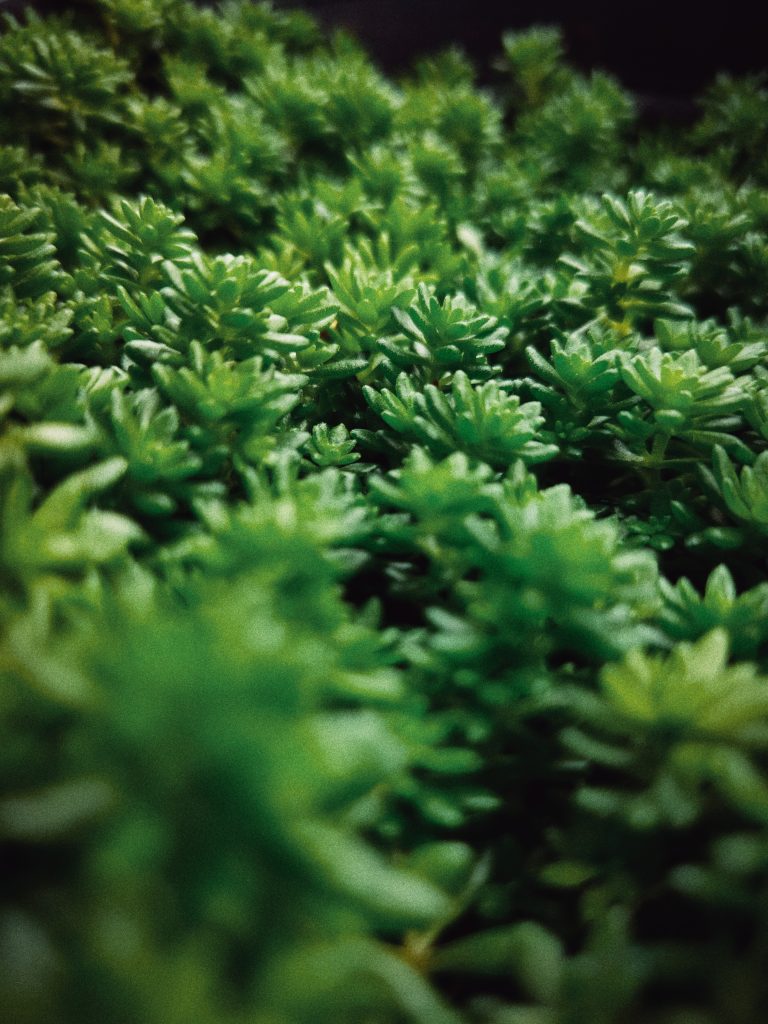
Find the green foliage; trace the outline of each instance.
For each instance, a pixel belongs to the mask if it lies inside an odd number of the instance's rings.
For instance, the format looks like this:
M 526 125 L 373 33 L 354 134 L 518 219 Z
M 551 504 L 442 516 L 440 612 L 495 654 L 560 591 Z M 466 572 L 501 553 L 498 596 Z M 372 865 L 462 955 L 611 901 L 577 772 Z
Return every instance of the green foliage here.
M 56 251 L 49 233 L 34 230 L 37 210 L 33 209 L 21 209 L 7 196 L 2 196 L 0 206 L 0 284 L 11 284 L 15 295 L 21 298 L 38 297 L 48 290 L 55 290 L 59 280 L 59 271 L 57 261 L 51 258 Z
M 324 423 L 318 423 L 313 428 L 311 437 L 308 443 L 308 453 L 313 462 L 319 467 L 332 466 L 347 466 L 359 460 L 361 455 L 354 451 L 355 441 L 350 439 L 348 429 L 342 423 L 331 429 Z
M 619 420 L 628 437 L 635 436 L 654 440 L 649 462 L 663 459 L 666 442 L 672 437 L 680 437 L 695 443 L 709 444 L 719 440 L 729 441 L 727 435 L 722 438 L 717 430 L 707 429 L 709 425 L 720 425 L 722 415 L 736 411 L 743 402 L 743 394 L 735 384 L 731 373 L 725 366 L 710 370 L 701 364 L 694 349 L 681 354 L 662 353 L 657 347 L 631 358 L 624 352 L 620 360 L 621 379 L 630 391 L 641 399 L 645 407 L 637 406 L 619 415 Z
M 717 79 L 691 130 L 635 122 L 633 101 L 610 76 L 570 69 L 556 27 L 505 34 L 491 89 L 478 89 L 473 65 L 456 49 L 423 58 L 409 77 L 389 81 L 346 34 L 327 40 L 309 16 L 243 0 L 203 8 L 183 0 L 87 0 L 72 17 L 5 19 L 0 46 L 0 1007 L 17 1024 L 512 1024 L 763 1024 L 768 1014 L 768 581 L 768 212 L 764 81 Z
M 664 602 L 660 613 L 666 633 L 674 639 L 697 639 L 716 627 L 724 628 L 730 636 L 734 653 L 740 656 L 754 657 L 768 638 L 768 619 L 765 614 L 768 603 L 768 585 L 762 583 L 740 594 L 726 565 L 721 565 L 710 574 L 702 594 L 684 577 L 674 587 L 666 580 L 661 580 Z
M 557 448 L 534 440 L 542 421 L 538 403 L 521 404 L 518 398 L 504 393 L 494 380 L 473 388 L 466 374 L 459 369 L 453 376 L 450 394 L 445 394 L 433 385 L 427 385 L 421 393 L 406 374 L 399 375 L 394 393 L 387 389 L 377 392 L 370 388 L 363 389 L 368 400 L 388 426 L 439 456 L 455 451 L 462 451 L 496 468 L 505 468 L 520 456 L 527 464 L 543 461 L 556 454 Z
M 718 447 L 714 451 L 713 472 L 706 467 L 702 467 L 703 474 L 710 483 L 731 515 L 749 528 L 763 533 L 768 527 L 768 458 L 765 452 L 758 456 L 753 466 L 744 466 L 739 474 L 723 449 Z
M 563 64 L 563 47 L 559 30 L 553 27 L 541 27 L 518 33 L 507 33 L 502 37 L 503 57 L 499 62 L 499 68 L 507 73 L 513 93 L 511 101 L 515 108 L 536 108 L 552 93 L 567 82 L 568 72 Z
M 465 301 L 448 297 L 441 302 L 422 283 L 419 287 L 416 301 L 404 309 L 393 306 L 392 313 L 402 331 L 401 335 L 381 340 L 380 346 L 387 360 L 395 367 L 416 368 L 438 380 L 444 379 L 446 374 L 460 370 L 467 372 L 473 380 L 483 380 L 494 373 L 487 358 L 503 349 L 507 330 L 497 325 L 496 319 L 480 312 Z
M 768 91 L 765 87 L 764 75 L 736 81 L 722 74 L 709 89 L 702 100 L 703 116 L 694 129 L 693 136 L 695 143 L 711 154 L 727 173 L 734 173 L 742 179 L 752 176 L 757 183 L 765 185 L 767 172 L 764 150 L 759 141 L 768 126 Z
M 562 85 L 531 110 L 524 110 L 515 127 L 522 145 L 551 189 L 605 189 L 623 182 L 621 169 L 617 166 L 624 136 L 633 118 L 633 107 L 629 98 L 612 79 L 601 73 L 594 73 L 589 80 L 567 75 L 561 79 Z
M 0 90 L 16 108 L 19 126 L 25 134 L 34 132 L 60 147 L 64 146 L 63 129 L 83 135 L 88 131 L 121 122 L 123 91 L 132 78 L 127 63 L 107 47 L 95 45 L 91 40 L 73 31 L 62 31 L 60 26 L 33 20 L 25 28 L 12 21 L 0 47 Z
M 582 217 L 575 224 L 573 230 L 584 257 L 566 257 L 566 261 L 586 287 L 589 307 L 597 309 L 622 332 L 628 331 L 645 318 L 659 314 L 687 315 L 689 310 L 667 296 L 670 285 L 685 269 L 685 262 L 694 248 L 678 235 L 685 223 L 669 201 L 658 201 L 643 191 L 629 192 L 627 203 L 604 194 L 600 206 L 590 203 Z

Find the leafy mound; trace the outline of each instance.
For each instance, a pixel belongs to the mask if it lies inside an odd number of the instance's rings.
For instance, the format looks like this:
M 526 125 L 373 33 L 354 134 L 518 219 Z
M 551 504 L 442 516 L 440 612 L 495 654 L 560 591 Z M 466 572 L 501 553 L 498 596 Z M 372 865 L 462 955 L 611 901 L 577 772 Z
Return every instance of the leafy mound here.
M 181 0 L 93 0 L 74 20 L 8 19 L 0 43 L 0 761 L 0 1005 L 16 1024 L 244 1024 L 762 1024 L 768 1007 L 768 635 L 768 160 L 768 94 L 759 81 L 716 81 L 692 129 L 645 125 L 613 79 L 569 70 L 554 29 L 506 36 L 493 92 L 476 87 L 473 69 L 457 51 L 423 61 L 405 82 L 388 82 L 345 35 L 325 41 L 309 18 L 239 1 L 203 11 Z

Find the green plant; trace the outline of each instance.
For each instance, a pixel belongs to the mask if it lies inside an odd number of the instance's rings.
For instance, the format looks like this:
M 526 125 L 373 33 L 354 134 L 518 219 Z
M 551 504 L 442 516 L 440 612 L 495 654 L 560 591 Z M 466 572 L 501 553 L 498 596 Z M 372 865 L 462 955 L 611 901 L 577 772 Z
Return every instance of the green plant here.
M 203 10 L 185 0 L 87 0 L 74 17 L 5 19 L 0 46 L 0 1007 L 17 1024 L 685 1024 L 762 1024 L 768 1013 L 768 562 L 768 265 L 764 83 L 718 78 L 689 132 L 636 122 L 633 101 L 610 76 L 569 68 L 556 27 L 505 35 L 493 87 L 478 89 L 473 66 L 457 49 L 423 58 L 409 77 L 389 81 L 346 34 L 328 40 L 307 15 L 240 0 Z

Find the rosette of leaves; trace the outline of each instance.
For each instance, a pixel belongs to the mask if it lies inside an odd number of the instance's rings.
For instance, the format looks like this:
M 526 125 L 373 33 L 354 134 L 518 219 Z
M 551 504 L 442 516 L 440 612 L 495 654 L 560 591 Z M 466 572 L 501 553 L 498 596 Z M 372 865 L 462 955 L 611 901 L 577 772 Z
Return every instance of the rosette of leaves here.
M 720 75 L 701 98 L 702 115 L 692 131 L 694 144 L 707 152 L 730 175 L 740 182 L 750 178 L 763 186 L 768 180 L 768 168 L 765 163 L 765 156 L 759 141 L 762 133 L 768 125 L 768 92 L 763 74 L 737 80 L 727 75 Z
M 711 492 L 717 496 L 721 504 L 745 532 L 763 535 L 768 527 L 768 452 L 762 452 L 754 461 L 753 465 L 744 465 L 738 472 L 724 449 L 717 445 L 713 452 L 712 469 L 705 465 L 701 467 L 701 473 Z M 733 539 L 737 543 L 742 539 L 738 531 Z
M 702 321 L 678 321 L 659 319 L 654 324 L 655 337 L 662 351 L 681 352 L 694 350 L 703 364 L 712 370 L 724 366 L 736 375 L 752 369 L 761 362 L 766 353 L 766 341 L 763 333 L 748 318 L 741 318 L 731 313 L 729 328 L 721 326 L 713 319 Z
M 573 229 L 579 252 L 574 255 L 563 256 L 560 261 L 573 270 L 585 286 L 584 306 L 625 335 L 654 316 L 688 316 L 691 310 L 676 295 L 676 283 L 685 273 L 694 247 L 680 234 L 687 224 L 671 201 L 658 199 L 643 191 L 631 191 L 625 201 L 606 194 L 599 203 L 589 201 Z
M 129 293 L 150 291 L 164 284 L 167 279 L 162 267 L 164 260 L 182 261 L 190 255 L 197 241 L 193 232 L 183 225 L 184 217 L 148 197 L 143 197 L 136 203 L 123 200 L 117 204 L 114 213 L 100 212 L 83 242 L 84 263 L 92 270 L 98 268 L 100 279 L 115 285 L 123 285 Z
M 122 558 L 130 547 L 141 546 L 145 536 L 139 526 L 124 514 L 95 506 L 94 497 L 115 487 L 127 469 L 125 459 L 114 457 L 67 475 L 41 499 L 38 486 L 20 452 L 6 442 L 3 447 L 2 486 L 2 562 L 5 585 L 2 606 L 12 605 L 39 590 L 56 595 L 77 583 L 84 584 L 92 570 L 109 566 Z M 59 439 L 67 442 L 66 429 L 58 425 Z M 44 440 L 45 431 L 43 425 L 36 432 L 38 439 Z M 48 440 L 56 428 L 51 426 L 48 430 Z
M 634 110 L 632 101 L 613 79 L 602 73 L 593 73 L 589 79 L 569 74 L 558 74 L 552 66 L 552 45 L 543 67 L 550 78 L 550 90 L 544 101 L 523 110 L 515 126 L 515 137 L 524 153 L 542 172 L 550 193 L 562 188 L 573 190 L 612 189 L 623 184 L 624 175 L 619 160 L 623 139 L 633 120 Z
M 679 644 L 668 656 L 631 652 L 623 662 L 603 668 L 599 693 L 571 692 L 569 699 L 576 721 L 562 736 L 569 753 L 583 759 L 590 771 L 575 797 L 578 810 L 568 827 L 558 830 L 556 844 L 561 858 L 548 869 L 553 881 L 567 884 L 565 870 L 570 869 L 571 883 L 632 906 L 635 938 L 646 945 L 652 958 L 674 954 L 683 1005 L 713 1021 L 727 1002 L 716 965 L 723 948 L 734 948 L 746 908 L 743 898 L 747 876 L 761 893 L 760 862 L 768 793 L 765 776 L 765 684 L 753 663 L 728 664 L 728 635 L 718 627 L 693 644 Z M 753 966 L 761 955 L 762 939 L 755 934 L 742 947 L 747 1013 L 753 1016 L 764 1003 L 766 991 Z M 668 909 L 672 901 L 688 916 L 706 915 L 717 927 L 687 933 L 669 922 Z M 629 829 L 638 858 L 619 867 L 611 853 L 613 843 Z M 712 819 L 729 823 L 707 852 L 690 842 Z M 736 851 L 753 849 L 758 859 L 742 867 Z
M 273 361 L 283 355 L 307 348 L 334 316 L 336 310 L 323 301 L 322 293 L 309 294 L 301 285 L 292 285 L 276 272 L 256 268 L 251 258 L 227 256 L 208 259 L 197 249 L 187 259 L 164 263 L 165 288 L 151 293 L 141 292 L 134 299 L 125 288 L 119 287 L 117 295 L 128 319 L 123 331 L 130 356 L 143 363 L 159 358 L 175 362 L 174 352 L 185 352 L 193 341 L 219 348 L 234 358 L 248 358 L 259 353 Z
M 524 347 L 549 340 L 550 323 L 561 285 L 552 274 L 543 276 L 520 258 L 504 258 L 483 250 L 480 254 L 478 267 L 465 279 L 464 288 L 468 298 L 486 312 L 496 317 L 501 325 L 509 331 L 504 352 L 505 369 L 518 369 L 519 354 Z
M 644 636 L 643 620 L 655 606 L 655 564 L 646 553 L 623 549 L 616 524 L 599 520 L 563 485 L 540 491 L 519 462 L 502 481 L 495 481 L 488 466 L 473 463 L 458 453 L 436 463 L 421 449 L 415 447 L 400 469 L 369 483 L 381 504 L 407 513 L 407 519 L 395 519 L 386 532 L 404 547 L 427 555 L 436 578 L 453 587 L 456 612 L 436 609 L 434 648 L 492 678 L 496 671 L 509 672 L 513 665 L 537 664 L 540 657 L 555 649 L 600 658 L 607 650 L 627 649 Z
M 587 446 L 599 446 L 605 451 L 606 423 L 622 408 L 622 401 L 617 393 L 620 376 L 617 364 L 616 336 L 594 328 L 587 331 L 572 332 L 562 341 L 553 338 L 550 347 L 550 358 L 546 359 L 533 345 L 525 349 L 534 377 L 522 379 L 518 385 L 540 402 L 545 412 L 546 434 L 559 444 L 564 454 L 577 458 Z
M 388 139 L 391 134 L 396 111 L 400 103 L 399 91 L 373 67 L 365 54 L 350 37 L 339 35 L 335 40 L 331 53 L 306 65 L 305 76 L 312 84 L 315 98 L 320 91 L 323 95 L 323 112 L 330 132 L 345 145 L 350 158 L 356 151 L 365 152 L 371 142 Z
M 15 297 L 22 299 L 39 297 L 49 291 L 55 291 L 62 282 L 61 268 L 55 257 L 56 251 L 51 233 L 34 229 L 39 213 L 35 207 L 20 208 L 7 195 L 0 198 L 0 284 L 11 284 Z
M 361 243 L 358 247 L 348 252 L 340 265 L 326 264 L 326 272 L 334 296 L 340 304 L 336 327 L 341 343 L 351 348 L 354 339 L 355 349 L 368 352 L 381 336 L 392 332 L 397 326 L 392 309 L 406 307 L 415 299 L 416 291 L 412 276 L 412 252 L 405 251 L 399 260 L 386 258 L 386 242 L 380 243 L 380 250 L 384 249 L 385 260 L 377 261 L 372 247 Z
M 245 240 L 257 238 L 259 228 L 274 208 L 271 197 L 276 180 L 285 175 L 289 158 L 288 149 L 282 137 L 265 123 L 262 109 L 247 97 L 222 97 L 219 102 L 208 104 L 197 128 L 194 147 L 189 147 L 179 174 L 190 219 L 200 232 L 223 230 L 235 237 Z
M 499 503 L 495 517 L 468 523 L 474 545 L 471 558 L 482 579 L 460 585 L 470 627 L 493 664 L 502 665 L 521 656 L 525 663 L 535 649 L 579 652 L 581 657 L 604 657 L 609 650 L 628 649 L 644 635 L 643 620 L 654 604 L 655 561 L 646 553 L 623 549 L 616 525 L 595 518 L 565 486 L 556 486 L 517 500 L 512 496 Z
M 508 468 L 518 457 L 528 464 L 544 461 L 557 454 L 557 448 L 537 440 L 538 432 L 543 420 L 538 403 L 521 403 L 518 397 L 504 392 L 495 380 L 473 387 L 465 373 L 460 370 L 454 374 L 449 392 L 428 383 L 421 392 L 407 374 L 399 374 L 394 392 L 385 388 L 378 392 L 367 386 L 364 391 L 369 403 L 389 427 L 410 441 L 421 445 L 438 458 L 455 451 L 461 451 L 498 469 Z
M 703 592 L 699 592 L 687 578 L 679 579 L 674 586 L 664 579 L 660 580 L 663 602 L 659 615 L 666 634 L 674 640 L 697 640 L 715 628 L 721 628 L 727 632 L 732 653 L 738 657 L 753 658 L 761 651 L 768 638 L 768 631 L 766 611 L 768 607 L 768 584 L 761 583 L 739 594 L 728 566 L 721 564 L 708 577 Z
M 173 402 L 186 419 L 185 437 L 196 452 L 207 475 L 213 476 L 231 462 L 236 468 L 252 464 L 261 465 L 268 455 L 282 444 L 298 444 L 306 438 L 289 432 L 283 436 L 276 429 L 300 400 L 299 388 L 306 382 L 307 377 L 297 374 L 286 374 L 271 368 L 265 368 L 261 357 L 257 356 L 237 362 L 225 360 L 221 352 L 207 352 L 199 342 L 192 342 L 190 365 L 178 369 L 168 366 L 155 366 L 154 376 L 162 394 Z
M 49 290 L 35 300 L 17 300 L 12 288 L 5 288 L 0 293 L 0 345 L 4 350 L 30 347 L 36 342 L 42 342 L 46 351 L 54 352 L 65 347 L 73 332 L 72 326 L 73 308 L 60 302 L 55 292 Z
M 468 175 L 472 174 L 484 160 L 498 150 L 500 142 L 500 112 L 488 96 L 463 81 L 448 82 L 441 77 L 414 82 L 405 92 L 403 102 L 397 114 L 396 126 L 414 137 L 426 129 L 432 129 L 459 157 Z
M 33 17 L 24 27 L 11 18 L 7 23 L 9 28 L 0 45 L 0 89 L 7 99 L 17 104 L 18 124 L 27 135 L 39 143 L 43 141 L 61 150 L 67 149 L 69 132 L 85 140 L 89 132 L 120 124 L 124 116 L 123 108 L 125 91 L 132 78 L 127 62 L 108 47 L 98 45 L 78 32 Z
M 120 487 L 120 498 L 140 519 L 153 518 L 167 519 L 183 508 L 191 510 L 197 500 L 223 492 L 222 482 L 211 478 L 211 466 L 217 466 L 215 443 L 209 444 L 206 460 L 195 452 L 186 429 L 182 429 L 179 409 L 173 405 L 163 405 L 162 393 L 153 387 L 129 393 L 118 387 L 110 390 L 110 403 L 103 415 L 94 417 L 102 432 L 98 445 L 105 453 L 118 454 L 126 460 L 126 472 Z
M 745 394 L 729 369 L 723 365 L 711 370 L 701 363 L 695 349 L 675 355 L 653 347 L 646 352 L 633 356 L 623 352 L 619 363 L 622 380 L 629 390 L 642 400 L 642 404 L 620 412 L 618 418 L 626 438 L 635 438 L 651 448 L 645 456 L 646 464 L 653 466 L 663 465 L 670 440 L 679 438 L 689 444 L 710 447 L 725 443 L 750 458 L 746 445 L 729 431 L 740 426 L 742 420 L 737 414 L 745 403 Z
M 562 90 L 568 82 L 569 72 L 564 65 L 563 40 L 560 30 L 553 26 L 533 28 L 525 32 L 508 32 L 502 38 L 503 55 L 497 62 L 497 66 L 509 79 L 508 85 L 510 106 L 515 110 L 537 108 L 551 95 Z
M 466 301 L 449 297 L 440 302 L 423 283 L 419 287 L 416 301 L 403 309 L 393 306 L 392 313 L 403 333 L 378 342 L 383 356 L 393 369 L 414 369 L 422 375 L 437 382 L 453 371 L 463 370 L 472 381 L 486 380 L 497 372 L 488 359 L 503 349 L 508 330 L 499 326 L 496 319 L 481 312 Z

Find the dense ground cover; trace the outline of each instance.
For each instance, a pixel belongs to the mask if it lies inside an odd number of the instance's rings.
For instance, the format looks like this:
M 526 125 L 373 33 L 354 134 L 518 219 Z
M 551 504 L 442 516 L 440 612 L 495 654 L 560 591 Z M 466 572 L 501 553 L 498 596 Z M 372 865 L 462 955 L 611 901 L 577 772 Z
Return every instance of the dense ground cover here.
M 0 446 L 0 1006 L 18 1024 L 748 1024 L 766 1021 L 768 937 L 768 472 L 768 94 L 759 81 L 713 83 L 690 130 L 638 124 L 631 98 L 608 76 L 570 71 L 554 29 L 505 37 L 493 94 L 479 90 L 460 52 L 425 59 L 404 83 L 388 82 L 349 38 L 322 39 L 309 18 L 236 1 L 210 12 L 177 0 L 99 0 L 68 20 L 9 21 L 0 40 Z

